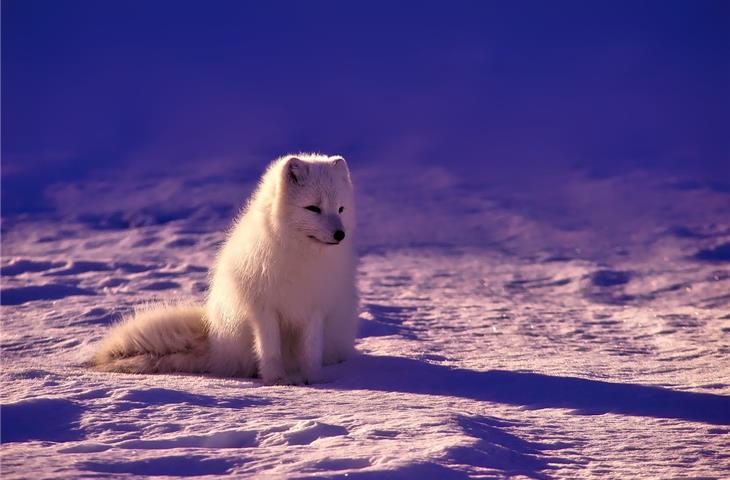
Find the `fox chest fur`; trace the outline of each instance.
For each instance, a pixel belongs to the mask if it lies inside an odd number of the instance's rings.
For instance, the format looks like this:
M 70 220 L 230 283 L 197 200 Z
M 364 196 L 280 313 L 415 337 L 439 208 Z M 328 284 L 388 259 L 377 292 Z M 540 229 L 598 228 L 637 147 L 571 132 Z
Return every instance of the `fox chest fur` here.
M 234 281 L 253 307 L 267 310 L 275 313 L 281 323 L 296 327 L 300 324 L 310 321 L 314 316 L 326 317 L 345 293 L 342 279 L 351 276 L 347 271 L 353 267 L 344 251 L 318 252 L 313 256 L 309 256 L 310 252 L 294 250 L 289 252 L 278 251 L 260 263 L 253 273 L 249 271 L 245 273 L 237 272 Z

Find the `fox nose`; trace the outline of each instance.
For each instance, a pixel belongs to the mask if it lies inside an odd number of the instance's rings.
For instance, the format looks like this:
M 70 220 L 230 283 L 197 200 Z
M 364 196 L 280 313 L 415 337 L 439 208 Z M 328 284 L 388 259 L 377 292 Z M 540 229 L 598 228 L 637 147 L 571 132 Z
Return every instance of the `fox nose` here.
M 335 240 L 339 242 L 343 240 L 345 237 L 345 232 L 341 230 L 337 230 L 334 234 L 333 236 Z

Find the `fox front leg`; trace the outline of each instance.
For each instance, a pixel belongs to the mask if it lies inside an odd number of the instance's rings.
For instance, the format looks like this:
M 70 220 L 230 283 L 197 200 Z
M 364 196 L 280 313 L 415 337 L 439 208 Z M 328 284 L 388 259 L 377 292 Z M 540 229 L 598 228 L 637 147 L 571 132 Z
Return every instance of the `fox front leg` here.
M 264 383 L 268 385 L 289 383 L 287 379 L 282 357 L 281 344 L 281 336 L 279 322 L 277 316 L 272 312 L 264 309 L 255 312 L 251 317 L 254 332 L 256 352 L 259 360 L 259 373 Z
M 324 320 L 322 315 L 318 314 L 314 314 L 309 322 L 305 323 L 301 332 L 298 351 L 298 361 L 300 370 L 303 376 L 303 380 L 307 384 L 315 383 L 321 381 L 321 376 L 323 352 L 323 328 Z

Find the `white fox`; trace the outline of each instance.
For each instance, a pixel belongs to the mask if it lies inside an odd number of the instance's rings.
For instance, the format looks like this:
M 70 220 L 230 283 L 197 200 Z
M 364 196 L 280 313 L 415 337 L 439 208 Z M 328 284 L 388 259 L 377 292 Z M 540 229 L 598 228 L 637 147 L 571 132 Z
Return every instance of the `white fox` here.
M 321 365 L 342 361 L 352 354 L 357 331 L 358 297 L 355 280 L 356 262 L 352 240 L 355 223 L 353 189 L 347 164 L 343 157 L 312 154 L 282 156 L 270 165 L 218 254 L 211 276 L 210 289 L 205 307 L 192 305 L 161 305 L 145 308 L 113 327 L 90 362 L 97 370 L 136 373 L 181 372 L 205 372 L 228 376 L 260 376 L 266 384 L 312 383 L 321 380 Z

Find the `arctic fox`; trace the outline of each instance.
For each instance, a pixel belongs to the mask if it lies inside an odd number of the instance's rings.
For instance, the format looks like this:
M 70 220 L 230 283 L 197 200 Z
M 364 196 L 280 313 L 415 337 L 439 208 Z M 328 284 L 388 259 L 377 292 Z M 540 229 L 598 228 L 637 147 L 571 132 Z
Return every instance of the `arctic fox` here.
M 312 154 L 282 156 L 269 166 L 220 250 L 211 273 L 207 305 L 161 305 L 144 308 L 112 328 L 90 363 L 97 370 L 133 373 L 183 372 L 205 372 L 227 376 L 260 376 L 266 384 L 312 383 L 321 380 L 321 365 L 342 361 L 353 353 L 358 321 L 358 296 L 355 279 L 356 261 L 352 240 L 355 222 L 353 189 L 346 161 L 343 157 Z

